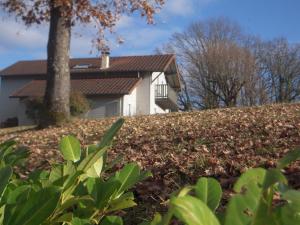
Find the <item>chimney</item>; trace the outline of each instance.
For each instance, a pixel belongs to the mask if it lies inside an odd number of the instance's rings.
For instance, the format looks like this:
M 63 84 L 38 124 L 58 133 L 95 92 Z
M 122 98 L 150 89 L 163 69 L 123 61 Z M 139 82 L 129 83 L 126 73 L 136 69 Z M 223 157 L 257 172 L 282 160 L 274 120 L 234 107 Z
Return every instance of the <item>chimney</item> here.
M 108 51 L 104 51 L 102 52 L 101 61 L 101 69 L 105 69 L 109 68 L 110 64 L 110 52 Z

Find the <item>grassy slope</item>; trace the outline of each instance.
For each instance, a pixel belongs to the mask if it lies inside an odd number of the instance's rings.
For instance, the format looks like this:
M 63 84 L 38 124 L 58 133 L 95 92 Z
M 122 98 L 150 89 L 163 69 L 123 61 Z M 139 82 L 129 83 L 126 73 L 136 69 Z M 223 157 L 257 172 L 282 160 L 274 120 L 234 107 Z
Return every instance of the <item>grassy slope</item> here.
M 300 103 L 249 108 L 240 108 L 213 110 L 185 113 L 174 113 L 165 115 L 145 116 L 126 118 L 126 122 L 116 140 L 110 156 L 123 155 L 125 161 L 134 161 L 153 172 L 154 178 L 141 184 L 137 189 L 137 194 L 140 200 L 150 202 L 158 205 L 170 192 L 187 183 L 193 182 L 201 176 L 214 176 L 221 181 L 223 188 L 229 190 L 236 177 L 248 168 L 260 166 L 269 167 L 275 166 L 276 160 L 289 150 L 300 145 Z M 28 171 L 41 167 L 46 167 L 52 162 L 60 158 L 57 148 L 60 137 L 65 134 L 74 134 L 81 140 L 82 144 L 90 144 L 100 139 L 103 132 L 116 119 L 112 118 L 103 120 L 77 120 L 69 125 L 37 131 L 28 131 L 1 136 L 0 141 L 14 136 L 20 142 L 31 147 L 32 153 L 29 162 Z M 299 164 L 295 164 L 286 171 L 290 174 L 290 180 L 294 186 L 299 187 L 296 177 L 300 175 Z

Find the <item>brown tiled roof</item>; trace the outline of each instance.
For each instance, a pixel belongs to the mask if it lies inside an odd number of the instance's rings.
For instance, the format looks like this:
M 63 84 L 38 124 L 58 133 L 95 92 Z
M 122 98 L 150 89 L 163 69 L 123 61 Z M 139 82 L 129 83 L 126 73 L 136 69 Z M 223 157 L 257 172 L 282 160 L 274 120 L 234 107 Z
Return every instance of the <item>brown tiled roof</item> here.
M 138 82 L 141 79 L 137 78 L 104 78 L 102 79 L 83 79 L 71 80 L 71 90 L 80 92 L 86 95 L 120 95 L 129 94 Z M 46 80 L 33 80 L 12 94 L 10 97 L 16 97 L 14 98 L 23 97 L 40 97 L 44 95 L 46 84 Z
M 164 72 L 173 60 L 175 63 L 175 55 L 169 54 L 164 55 L 158 55 L 136 56 L 110 57 L 110 67 L 107 69 L 100 70 L 101 62 L 101 58 L 78 58 L 70 59 L 70 63 L 71 73 L 78 73 L 101 72 L 131 72 L 135 71 L 144 72 Z M 0 72 L 0 75 L 8 76 L 9 75 L 39 75 L 46 74 L 46 69 L 47 65 L 46 60 L 35 60 L 31 61 L 20 61 L 6 68 Z M 85 69 L 76 69 L 72 67 L 80 64 L 90 64 L 89 68 Z

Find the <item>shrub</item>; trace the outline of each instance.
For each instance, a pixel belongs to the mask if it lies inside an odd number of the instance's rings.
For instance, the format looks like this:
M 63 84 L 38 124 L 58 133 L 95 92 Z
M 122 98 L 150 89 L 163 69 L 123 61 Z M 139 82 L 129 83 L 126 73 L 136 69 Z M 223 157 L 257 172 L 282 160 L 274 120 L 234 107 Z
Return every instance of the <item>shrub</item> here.
M 38 123 L 39 123 L 42 115 L 45 113 L 46 109 L 43 103 L 43 99 L 39 97 L 35 97 L 37 98 L 29 98 L 24 101 L 26 107 L 26 111 L 25 112 L 29 119 L 30 118 L 33 122 Z
M 300 191 L 294 190 L 288 186 L 287 180 L 281 170 L 294 160 L 300 158 L 300 150 L 290 151 L 283 159 L 279 160 L 277 168 L 273 168 L 268 170 L 261 168 L 250 169 L 243 174 L 234 185 L 234 190 L 235 194 L 230 199 L 225 212 L 220 212 L 216 211 L 222 196 L 222 190 L 218 181 L 213 178 L 200 178 L 195 186 L 188 186 L 181 190 L 178 194 L 173 196 L 169 201 L 169 210 L 167 214 L 163 216 L 157 213 L 153 221 L 145 224 L 154 225 L 169 225 L 174 217 L 185 224 L 192 225 L 219 225 L 221 224 L 228 225 L 293 225 L 300 224 Z
M 70 112 L 72 116 L 77 116 L 86 113 L 90 108 L 90 104 L 86 97 L 81 93 L 79 92 L 72 92 L 70 96 Z
M 152 175 L 147 172 L 142 172 L 138 166 L 134 163 L 126 165 L 120 170 L 113 175 L 106 178 L 102 174 L 114 165 L 111 163 L 107 163 L 107 151 L 110 146 L 115 135 L 121 127 L 124 119 L 120 119 L 105 133 L 100 143 L 96 145 L 91 145 L 82 150 L 79 142 L 74 136 L 67 136 L 63 137 L 59 145 L 60 150 L 65 160 L 62 164 L 53 165 L 51 171 L 36 171 L 30 174 L 27 179 L 23 180 L 14 177 L 12 167 L 17 161 L 5 160 L 0 165 L 0 224 L 7 225 L 18 225 L 23 224 L 32 225 L 79 224 L 122 224 L 122 219 L 114 214 L 115 212 L 135 205 L 133 193 L 127 190 L 131 188 L 138 182 Z M 0 145 L 0 159 L 7 157 L 10 153 L 14 152 L 18 155 L 20 159 L 26 157 L 26 154 L 17 154 L 18 148 L 14 149 L 15 141 L 9 141 Z
M 26 111 L 26 115 L 33 121 L 36 123 L 40 123 L 41 118 L 45 118 L 47 114 L 47 108 L 43 103 L 43 99 L 40 97 L 36 97 L 34 98 L 29 98 L 25 100 Z M 90 108 L 90 103 L 87 99 L 82 93 L 78 92 L 72 92 L 70 95 L 70 112 L 72 116 L 78 116 L 83 114 L 87 112 Z

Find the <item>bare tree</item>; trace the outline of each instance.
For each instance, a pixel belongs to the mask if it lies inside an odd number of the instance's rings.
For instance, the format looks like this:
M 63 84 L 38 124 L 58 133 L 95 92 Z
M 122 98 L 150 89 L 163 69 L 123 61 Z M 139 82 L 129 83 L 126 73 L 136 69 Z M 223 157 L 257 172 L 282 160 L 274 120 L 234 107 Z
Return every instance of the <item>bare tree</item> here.
M 185 32 L 173 34 L 170 44 L 174 49 L 184 66 L 189 76 L 188 80 L 193 98 L 193 104 L 200 108 L 213 108 L 223 106 L 235 106 L 238 102 L 240 95 L 242 89 L 245 85 L 256 72 L 256 64 L 255 59 L 251 51 L 247 48 L 245 36 L 238 25 L 224 18 L 218 18 L 192 24 Z
M 299 99 L 300 93 L 300 44 L 290 44 L 285 38 L 281 38 L 270 41 L 262 43 L 258 57 L 263 67 L 263 72 L 262 70 L 261 76 L 266 84 L 267 89 L 270 101 L 275 102 L 291 102 Z
M 189 92 L 187 83 L 182 75 L 180 75 L 181 89 L 181 90 L 178 95 L 178 100 L 179 110 L 184 111 L 191 111 L 193 109 L 192 102 L 190 96 L 190 92 Z
M 200 21 L 190 25 L 184 32 L 174 34 L 169 42 L 166 46 L 177 54 L 178 59 L 181 65 L 183 78 L 190 101 L 194 108 L 206 109 L 207 108 L 227 107 L 239 105 L 249 106 L 258 105 L 275 102 L 292 102 L 300 99 L 300 44 L 290 44 L 287 40 L 283 38 L 265 42 L 256 37 L 243 33 L 238 25 L 227 19 L 221 18 L 204 21 Z
M 187 83 L 188 79 L 188 72 L 183 64 L 182 59 L 181 61 L 179 57 L 177 60 L 177 66 L 179 73 L 180 82 L 181 86 L 181 90 L 178 94 L 177 102 L 179 107 L 180 112 L 181 111 L 191 111 L 193 108 L 192 100 L 190 96 L 191 94 L 189 88 L 190 85 Z M 159 48 L 158 46 L 155 50 L 155 54 L 176 54 L 175 50 L 172 45 L 168 43 Z

